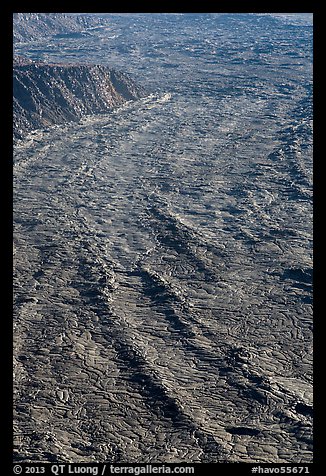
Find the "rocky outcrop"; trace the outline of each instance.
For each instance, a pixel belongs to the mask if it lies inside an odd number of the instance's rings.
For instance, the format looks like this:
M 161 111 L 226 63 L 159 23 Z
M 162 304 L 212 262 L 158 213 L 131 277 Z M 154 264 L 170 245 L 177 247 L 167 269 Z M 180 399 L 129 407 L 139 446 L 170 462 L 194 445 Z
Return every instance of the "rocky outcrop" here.
M 49 64 L 27 60 L 21 58 L 14 61 L 13 82 L 13 100 L 14 138 L 23 138 L 29 131 L 69 121 L 77 121 L 83 116 L 89 114 L 104 113 L 128 100 L 133 100 L 145 95 L 145 90 L 134 82 L 128 75 L 101 65 L 71 64 Z
M 39 40 L 52 35 L 59 35 L 76 34 L 82 32 L 87 28 L 97 26 L 101 20 L 95 16 L 83 15 L 76 15 L 61 13 L 14 13 L 13 20 L 13 36 L 15 42 L 25 42 Z

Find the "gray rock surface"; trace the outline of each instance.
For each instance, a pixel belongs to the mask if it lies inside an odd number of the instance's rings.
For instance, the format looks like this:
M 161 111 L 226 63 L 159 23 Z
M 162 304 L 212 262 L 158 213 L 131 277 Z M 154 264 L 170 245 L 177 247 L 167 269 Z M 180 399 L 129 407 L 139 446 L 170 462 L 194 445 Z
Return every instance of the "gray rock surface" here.
M 105 462 L 219 462 L 304 463 L 312 461 L 312 175 L 312 29 L 307 21 L 258 15 L 151 15 L 110 15 L 110 32 L 105 22 L 95 35 L 64 40 L 53 36 L 45 42 L 17 46 L 18 53 L 50 63 L 101 63 L 129 72 L 156 91 L 148 97 L 122 104 L 109 113 L 31 133 L 14 147 L 14 461 Z

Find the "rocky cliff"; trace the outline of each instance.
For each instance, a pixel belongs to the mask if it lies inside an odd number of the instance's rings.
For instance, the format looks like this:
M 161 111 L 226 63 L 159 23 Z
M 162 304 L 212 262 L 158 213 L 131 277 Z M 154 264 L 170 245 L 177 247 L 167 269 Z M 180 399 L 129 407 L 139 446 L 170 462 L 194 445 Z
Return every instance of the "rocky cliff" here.
M 22 138 L 31 130 L 71 121 L 77 121 L 84 115 L 89 114 L 104 113 L 126 101 L 136 99 L 145 95 L 145 89 L 135 84 L 131 78 L 125 74 L 101 65 L 69 64 L 49 64 L 16 58 L 14 62 L 13 77 L 13 104 L 14 138 Z

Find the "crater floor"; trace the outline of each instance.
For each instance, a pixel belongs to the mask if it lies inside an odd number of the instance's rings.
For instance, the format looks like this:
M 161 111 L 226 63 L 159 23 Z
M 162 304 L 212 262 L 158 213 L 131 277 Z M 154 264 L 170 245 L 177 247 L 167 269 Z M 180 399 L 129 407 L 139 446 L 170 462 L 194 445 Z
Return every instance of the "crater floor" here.
M 147 50 L 152 68 L 155 61 L 162 70 L 161 79 L 146 69 L 144 76 L 158 90 L 146 98 L 127 103 L 111 113 L 32 133 L 14 149 L 14 281 L 15 461 L 118 462 L 310 462 L 312 458 L 312 139 L 309 54 L 298 45 L 307 45 L 307 26 L 289 27 L 275 18 L 271 53 L 257 51 L 247 60 L 248 43 L 264 49 L 263 24 L 260 15 L 251 20 L 237 19 L 243 43 L 236 37 L 232 15 L 228 29 L 201 15 L 190 36 L 180 35 L 172 55 L 164 57 L 171 67 L 165 67 L 150 55 L 149 42 L 136 43 L 148 23 L 140 15 L 129 39 L 131 53 L 125 53 L 132 71 Z M 111 47 L 94 37 L 74 38 L 86 56 Z M 156 53 L 163 47 L 164 32 L 173 31 L 172 19 L 158 18 Z M 42 46 L 20 46 L 31 57 Z M 122 20 L 118 16 L 110 27 L 118 36 Z M 57 39 L 52 39 L 48 48 L 55 57 Z M 185 17 L 181 23 L 184 32 L 191 31 Z M 198 39 L 203 48 L 197 56 Z M 220 48 L 220 55 L 211 51 Z

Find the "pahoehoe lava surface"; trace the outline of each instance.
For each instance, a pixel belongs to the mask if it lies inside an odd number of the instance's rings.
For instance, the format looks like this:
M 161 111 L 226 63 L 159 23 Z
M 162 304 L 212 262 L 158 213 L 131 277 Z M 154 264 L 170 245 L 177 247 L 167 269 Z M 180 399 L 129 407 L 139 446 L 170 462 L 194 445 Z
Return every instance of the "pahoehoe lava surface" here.
M 107 58 L 115 68 L 128 71 L 154 92 L 150 96 L 129 102 L 102 116 L 87 116 L 80 121 L 33 132 L 16 144 L 14 154 L 14 407 L 15 461 L 102 462 L 312 462 L 312 179 L 311 26 L 301 19 L 260 15 L 170 15 L 153 15 L 150 24 L 146 15 L 112 15 L 103 19 L 103 26 L 89 35 L 67 39 L 50 37 L 48 43 L 18 44 L 15 52 L 35 60 L 71 62 L 74 57 L 86 62 Z

